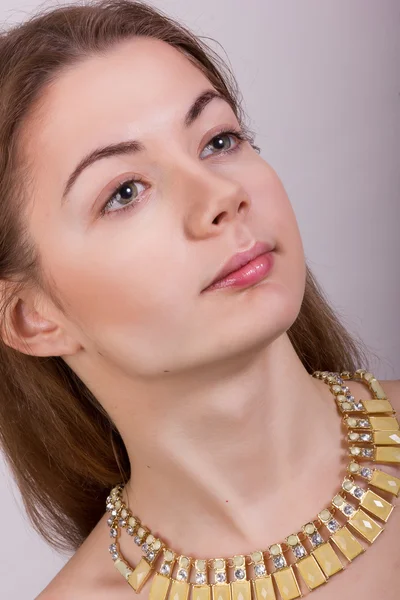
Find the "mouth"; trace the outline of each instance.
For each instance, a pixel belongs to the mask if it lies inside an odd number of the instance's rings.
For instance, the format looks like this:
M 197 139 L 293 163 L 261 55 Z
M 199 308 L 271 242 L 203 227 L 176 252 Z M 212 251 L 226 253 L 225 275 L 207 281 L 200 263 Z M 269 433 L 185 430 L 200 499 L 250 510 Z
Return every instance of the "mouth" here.
M 270 244 L 259 241 L 254 244 L 253 247 L 246 251 L 238 253 L 231 257 L 220 270 L 208 286 L 202 290 L 203 292 L 207 290 L 223 287 L 240 287 L 254 283 L 265 277 L 272 267 L 273 261 L 273 253 L 274 247 Z

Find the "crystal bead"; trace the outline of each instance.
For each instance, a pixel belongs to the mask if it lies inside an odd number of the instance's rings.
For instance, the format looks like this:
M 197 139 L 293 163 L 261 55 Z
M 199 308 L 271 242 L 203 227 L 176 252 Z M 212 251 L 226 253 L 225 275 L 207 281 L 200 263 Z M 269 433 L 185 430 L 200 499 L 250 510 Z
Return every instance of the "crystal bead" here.
M 128 526 L 126 530 L 126 531 L 129 535 L 133 535 L 134 531 L 134 529 L 130 526 Z
M 114 510 L 114 505 L 112 503 L 108 503 L 106 506 L 107 513 L 108 512 L 110 512 L 113 508 Z
M 177 580 L 182 581 L 186 581 L 188 576 L 188 574 L 186 570 L 184 569 L 180 569 L 177 574 Z
M 117 537 L 118 531 L 117 533 L 117 529 L 113 528 L 111 528 L 110 531 L 110 536 L 113 537 Z
M 306 555 L 306 551 L 304 547 L 300 544 L 298 545 L 293 547 L 293 551 L 296 557 L 297 558 L 301 558 L 305 556 Z
M 215 578 L 216 582 L 220 583 L 225 582 L 226 582 L 226 573 L 224 572 L 220 572 L 216 574 Z
M 372 474 L 372 470 L 369 468 L 367 467 L 363 467 L 360 472 L 361 476 L 366 478 L 370 478 Z
M 198 572 L 200 573 L 196 573 L 196 584 L 198 584 L 200 585 L 205 583 L 206 581 L 206 577 L 204 573 L 202 572 Z
M 126 521 L 124 519 L 120 518 L 118 522 L 119 522 L 119 526 L 121 527 L 125 527 L 126 525 Z
M 119 557 L 119 556 L 118 552 L 115 552 L 111 554 L 111 556 L 113 560 L 117 560 Z
M 356 498 L 360 499 L 363 495 L 364 494 L 364 490 L 362 488 L 358 487 L 356 487 L 353 492 L 353 494 Z
M 275 568 L 280 569 L 278 568 L 282 568 L 286 566 L 286 561 L 282 554 L 278 556 L 274 556 L 273 559 L 273 561 Z
M 260 577 L 266 574 L 266 569 L 264 564 L 259 564 L 255 565 L 255 572 L 256 576 Z
M 313 545 L 314 546 L 318 546 L 318 545 L 323 543 L 324 541 L 320 534 L 317 532 L 313 534 L 311 538 L 311 542 Z
M 371 448 L 362 448 L 361 452 L 364 457 L 373 457 L 373 449 Z
M 142 541 L 140 537 L 139 536 L 135 536 L 134 539 L 135 545 L 136 543 L 139 547 L 141 545 Z
M 364 442 L 370 442 L 372 441 L 372 437 L 371 434 L 367 433 L 362 433 L 364 434 L 360 434 L 360 440 Z
M 167 563 L 163 563 L 160 568 L 160 573 L 164 575 L 169 575 L 170 573 L 170 565 Z
M 107 521 L 108 526 L 112 527 L 110 526 L 113 524 L 114 520 L 112 517 L 111 517 L 109 517 Z
M 117 516 L 118 512 L 116 509 L 114 509 L 111 511 L 111 515 L 114 517 Z
M 358 422 L 359 427 L 362 428 L 368 428 L 370 424 L 368 420 L 364 419 L 360 419 Z
M 147 552 L 149 548 L 148 544 L 145 542 L 144 542 L 141 547 L 143 552 L 147 553 Z
M 236 579 L 244 579 L 245 577 L 245 571 L 243 569 L 239 568 L 234 571 L 234 576 L 235 574 Z
M 334 518 L 327 523 L 327 527 L 331 532 L 335 532 L 338 528 L 339 530 L 339 525 L 337 521 Z
M 344 514 L 347 516 L 349 516 L 353 514 L 354 512 L 354 508 L 350 504 L 346 504 L 343 509 Z
M 117 545 L 113 543 L 113 545 L 112 543 L 109 547 L 109 551 L 112 552 L 116 552 L 117 550 Z
M 151 562 L 153 559 L 154 561 L 155 554 L 156 553 L 152 551 L 154 550 L 149 550 L 151 551 L 146 554 L 147 559 Z

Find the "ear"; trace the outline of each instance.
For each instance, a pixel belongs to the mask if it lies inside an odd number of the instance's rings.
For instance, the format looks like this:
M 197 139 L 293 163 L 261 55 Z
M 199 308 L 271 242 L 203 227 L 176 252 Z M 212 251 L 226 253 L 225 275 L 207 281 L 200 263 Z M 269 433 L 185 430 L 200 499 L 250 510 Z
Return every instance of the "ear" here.
M 58 356 L 75 354 L 82 348 L 81 344 L 68 333 L 62 323 L 61 319 L 49 320 L 41 311 L 36 309 L 31 295 L 24 298 L 20 297 L 13 299 L 6 311 L 2 325 L 2 336 L 5 344 L 23 353 L 36 356 Z

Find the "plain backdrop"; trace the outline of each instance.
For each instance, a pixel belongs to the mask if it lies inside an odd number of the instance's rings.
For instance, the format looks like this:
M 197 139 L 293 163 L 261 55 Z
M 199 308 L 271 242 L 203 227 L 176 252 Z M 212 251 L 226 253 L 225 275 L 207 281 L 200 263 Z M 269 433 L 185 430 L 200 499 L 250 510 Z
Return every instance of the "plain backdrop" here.
M 296 212 L 308 262 L 349 330 L 362 337 L 373 353 L 372 369 L 377 378 L 400 379 L 400 235 L 400 3 L 396 0 L 165 0 L 151 3 L 189 26 L 196 34 L 213 38 L 209 44 L 229 61 L 241 87 L 245 108 L 263 156 L 276 170 L 283 182 Z M 24 514 L 19 494 L 7 469 L 0 459 L 0 512 L 2 516 L 2 543 L 0 547 L 0 597 L 9 600 L 32 600 L 48 583 L 69 557 L 56 554 L 34 532 Z M 0 19 L 5 26 L 24 19 L 36 9 L 49 3 L 0 0 Z

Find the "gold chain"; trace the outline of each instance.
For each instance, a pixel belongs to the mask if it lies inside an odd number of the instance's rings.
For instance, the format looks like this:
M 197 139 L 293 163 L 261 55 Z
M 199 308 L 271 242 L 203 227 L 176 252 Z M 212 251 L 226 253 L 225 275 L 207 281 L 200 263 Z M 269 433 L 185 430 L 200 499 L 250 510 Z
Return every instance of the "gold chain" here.
M 382 530 L 392 511 L 393 505 L 370 488 L 374 487 L 397 496 L 400 491 L 400 479 L 375 468 L 363 466 L 356 460 L 396 464 L 400 463 L 400 428 L 393 408 L 382 387 L 373 374 L 362 368 L 353 373 L 343 372 L 315 371 L 312 376 L 323 380 L 330 388 L 348 431 L 347 442 L 350 462 L 339 493 L 332 499 L 329 509 L 322 510 L 317 517 L 302 527 L 300 532 L 288 536 L 285 541 L 251 553 L 227 558 L 195 559 L 196 584 L 188 580 L 194 558 L 175 553 L 132 513 L 122 498 L 123 484 L 115 485 L 107 499 L 106 508 L 111 514 L 108 523 L 113 541 L 109 549 L 115 566 L 135 592 L 139 593 L 148 578 L 154 575 L 150 596 L 154 600 L 163 600 L 175 597 L 177 591 L 184 592 L 179 598 L 185 598 L 190 586 L 209 588 L 216 586 L 230 586 L 233 600 L 241 594 L 244 600 L 279 597 L 289 599 L 300 597 L 299 576 L 310 590 L 326 582 L 330 576 L 342 570 L 344 566 L 334 548 L 338 549 L 350 563 L 365 550 L 357 537 L 372 544 Z M 124 529 L 141 548 L 144 554 L 135 569 L 129 564 L 119 549 L 118 538 Z M 372 393 L 373 399 L 356 400 L 344 382 L 351 379 L 362 381 Z M 155 572 L 156 558 L 164 552 L 164 560 L 159 570 Z M 207 582 L 207 569 L 214 569 L 215 581 L 211 584 Z M 247 579 L 246 565 L 254 567 L 255 578 Z M 268 573 L 264 560 L 272 560 L 276 570 Z M 354 480 L 354 476 L 362 478 L 367 487 L 360 487 Z M 229 568 L 235 569 L 233 581 L 229 582 L 227 572 Z M 178 572 L 175 578 L 171 575 L 178 560 Z M 293 565 L 285 555 L 291 552 L 294 558 Z M 355 508 L 348 497 L 360 503 Z M 334 518 L 339 513 L 344 525 Z M 304 542 L 312 549 L 307 549 Z

